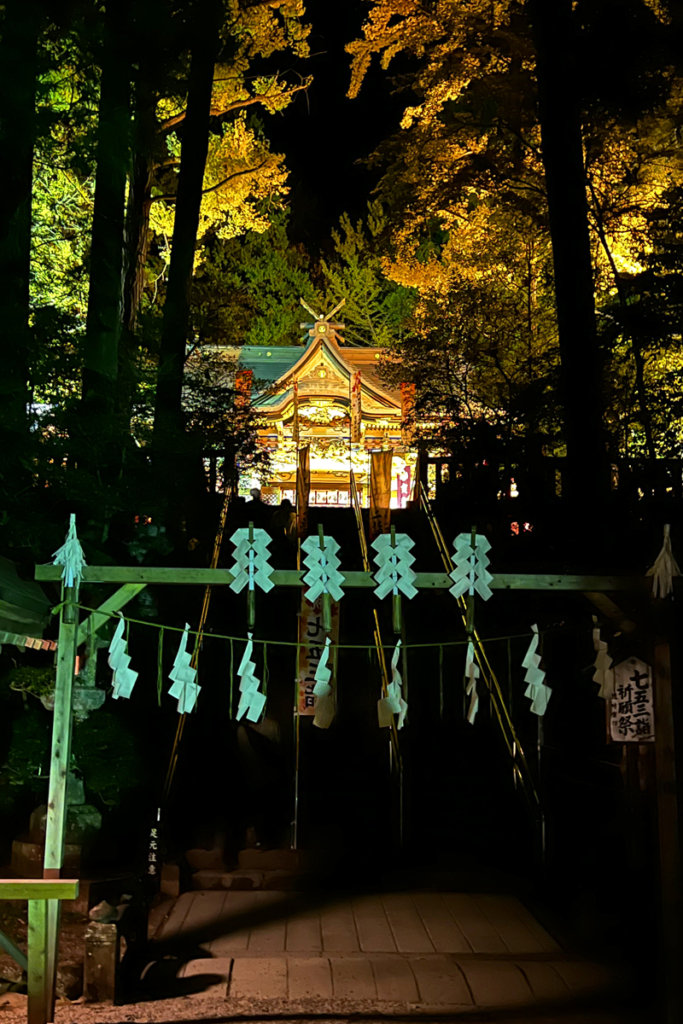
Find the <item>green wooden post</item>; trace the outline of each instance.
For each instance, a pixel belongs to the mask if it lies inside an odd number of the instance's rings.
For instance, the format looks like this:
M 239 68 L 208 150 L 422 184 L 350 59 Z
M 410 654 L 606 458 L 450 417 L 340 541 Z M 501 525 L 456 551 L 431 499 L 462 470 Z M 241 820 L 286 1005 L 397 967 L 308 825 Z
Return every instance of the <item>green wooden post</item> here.
M 48 975 L 49 958 L 47 949 L 48 935 L 48 905 L 55 903 L 59 906 L 59 901 L 40 899 L 29 899 L 28 904 L 28 947 L 29 951 L 28 964 L 28 1024 L 45 1024 L 53 1019 L 53 1012 L 48 1002 L 50 990 Z
M 63 863 L 67 808 L 66 793 L 71 747 L 72 721 L 72 697 L 78 624 L 77 589 L 64 587 L 62 593 L 63 598 L 60 617 L 50 773 L 43 877 L 47 879 L 59 878 Z M 44 975 L 45 1005 L 49 1015 L 44 1019 L 51 1022 L 54 1014 L 55 986 L 58 957 L 58 937 L 60 913 L 59 900 L 49 900 L 46 904 L 47 963 Z
M 28 955 L 27 959 L 28 991 L 28 1024 L 47 1024 L 54 1019 L 54 1007 L 49 1006 L 47 997 L 49 990 L 48 982 L 49 964 L 48 906 L 59 903 L 63 899 L 74 900 L 79 894 L 79 880 L 68 880 L 0 879 L 0 899 L 28 899 Z

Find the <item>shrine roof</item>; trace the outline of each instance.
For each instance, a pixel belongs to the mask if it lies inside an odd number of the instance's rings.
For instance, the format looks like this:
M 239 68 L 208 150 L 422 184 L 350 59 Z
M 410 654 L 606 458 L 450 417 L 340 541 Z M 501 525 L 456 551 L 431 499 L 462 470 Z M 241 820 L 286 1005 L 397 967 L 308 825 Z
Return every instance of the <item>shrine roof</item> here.
M 383 395 L 392 403 L 400 406 L 400 392 L 387 386 L 379 376 L 378 367 L 381 349 L 340 344 L 330 339 L 324 341 L 315 339 L 305 345 L 295 346 L 270 346 L 248 345 L 223 349 L 227 355 L 237 360 L 240 367 L 253 372 L 255 382 L 270 384 L 287 377 L 298 363 L 306 364 L 308 356 L 313 357 L 322 343 L 337 362 L 339 369 L 350 373 L 361 370 L 363 383 Z M 255 403 L 262 408 L 272 408 L 282 405 L 283 394 L 260 394 Z
M 277 346 L 269 347 L 257 345 L 247 345 L 227 350 L 231 355 L 237 356 L 240 367 L 253 372 L 255 379 L 269 382 L 274 382 L 294 366 L 303 354 L 304 350 L 303 346 Z

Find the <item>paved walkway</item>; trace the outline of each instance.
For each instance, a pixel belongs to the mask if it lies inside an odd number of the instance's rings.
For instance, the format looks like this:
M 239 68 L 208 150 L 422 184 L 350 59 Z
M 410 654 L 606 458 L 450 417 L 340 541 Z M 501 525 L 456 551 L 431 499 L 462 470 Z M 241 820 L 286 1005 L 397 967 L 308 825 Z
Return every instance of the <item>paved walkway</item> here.
M 614 985 L 614 977 L 602 968 L 566 953 L 514 896 L 419 892 L 349 898 L 263 891 L 251 892 L 197 891 L 179 896 L 154 936 L 160 955 L 178 955 L 183 962 L 176 975 L 182 985 L 199 985 L 205 975 L 207 993 L 222 995 L 233 1008 L 296 1010 L 324 1006 L 325 1011 L 377 1008 L 474 1010 L 568 1005 L 573 999 L 589 997 Z

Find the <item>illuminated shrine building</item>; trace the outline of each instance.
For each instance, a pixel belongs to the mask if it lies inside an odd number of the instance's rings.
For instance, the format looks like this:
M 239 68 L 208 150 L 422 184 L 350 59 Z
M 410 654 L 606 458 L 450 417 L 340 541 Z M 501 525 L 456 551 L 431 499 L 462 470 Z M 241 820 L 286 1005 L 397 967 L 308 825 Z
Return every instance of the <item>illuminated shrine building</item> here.
M 393 449 L 391 507 L 405 507 L 410 495 L 415 459 L 401 430 L 402 412 L 401 393 L 385 385 L 378 374 L 381 349 L 348 345 L 340 334 L 345 325 L 313 314 L 316 320 L 300 326 L 306 329 L 303 346 L 279 347 L 250 346 L 228 349 L 226 354 L 238 360 L 239 371 L 252 371 L 254 384 L 252 406 L 262 414 L 258 441 L 272 451 L 273 475 L 262 489 L 263 500 L 275 504 L 287 497 L 295 504 L 297 450 L 309 444 L 310 458 L 310 505 L 347 506 L 350 502 L 350 467 L 354 472 L 363 506 L 369 502 L 370 451 L 389 448 Z M 241 478 L 240 492 L 247 495 L 250 487 L 258 486 L 258 481 Z M 352 441 L 352 418 L 357 439 Z

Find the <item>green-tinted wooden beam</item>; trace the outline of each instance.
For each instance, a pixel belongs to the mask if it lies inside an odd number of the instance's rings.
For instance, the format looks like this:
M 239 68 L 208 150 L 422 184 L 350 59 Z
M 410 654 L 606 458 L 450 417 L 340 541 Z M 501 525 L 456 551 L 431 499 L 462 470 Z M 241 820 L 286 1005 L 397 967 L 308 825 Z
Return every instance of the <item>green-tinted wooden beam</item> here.
M 74 588 L 63 588 L 59 630 L 48 800 L 43 878 L 58 878 L 63 864 L 67 809 L 66 794 L 72 735 L 72 700 L 78 618 L 77 594 Z M 49 1015 L 48 1020 L 53 1021 L 56 974 L 58 955 L 60 902 L 51 900 L 46 910 L 46 962 L 44 975 L 45 985 L 44 999 Z
M 146 587 L 147 583 L 126 583 L 98 607 L 97 611 L 93 613 L 78 626 L 76 641 L 77 646 L 86 641 L 92 632 L 94 632 L 109 620 L 110 615 L 122 608 Z
M 15 900 L 47 900 L 51 899 L 64 900 L 71 900 L 76 899 L 79 893 L 79 880 L 63 879 L 0 879 L 0 899 Z
M 602 592 L 626 590 L 642 590 L 652 586 L 651 580 L 644 576 L 611 576 L 540 574 L 520 574 L 496 573 L 490 585 L 493 590 L 568 590 Z M 91 567 L 84 569 L 83 582 L 117 583 L 227 585 L 233 581 L 233 575 L 226 569 L 207 569 L 152 567 L 141 566 Z M 415 586 L 420 589 L 433 590 L 450 589 L 452 582 L 446 573 L 431 573 L 421 572 L 416 574 Z M 302 587 L 305 571 L 293 570 L 274 570 L 271 576 L 273 583 L 280 586 Z M 375 587 L 373 574 L 359 571 L 342 572 L 345 587 L 371 589 Z M 36 581 L 56 581 L 62 576 L 60 566 L 36 566 Z
M 28 1024 L 46 1024 L 53 1019 L 49 1002 L 48 955 L 48 938 L 47 929 L 48 901 L 44 899 L 29 899 L 28 907 Z
M 0 929 L 0 948 L 4 949 L 15 961 L 20 966 L 22 970 L 26 971 L 28 964 L 27 957 L 4 932 Z

